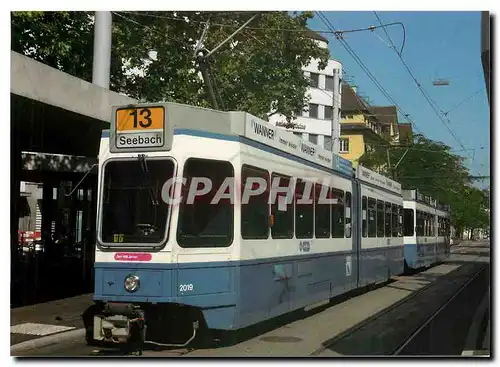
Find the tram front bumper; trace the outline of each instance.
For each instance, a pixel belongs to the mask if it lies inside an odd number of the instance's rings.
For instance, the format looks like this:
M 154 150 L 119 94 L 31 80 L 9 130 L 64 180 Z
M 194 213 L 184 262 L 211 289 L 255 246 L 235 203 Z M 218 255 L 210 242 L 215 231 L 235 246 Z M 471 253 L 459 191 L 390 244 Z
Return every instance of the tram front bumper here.
M 137 308 L 133 309 L 128 305 L 120 307 L 122 309 L 113 309 L 115 308 L 108 303 L 104 311 L 105 312 L 94 314 L 93 319 L 93 339 L 97 341 L 106 342 L 110 342 L 120 344 L 129 342 L 132 339 L 139 340 L 144 339 L 145 330 L 144 325 L 144 311 Z
M 126 343 L 129 339 L 131 335 L 130 319 L 126 316 L 122 315 L 116 315 L 114 316 L 94 316 L 94 326 L 93 330 L 94 332 L 93 339 L 100 341 L 111 341 L 117 343 Z

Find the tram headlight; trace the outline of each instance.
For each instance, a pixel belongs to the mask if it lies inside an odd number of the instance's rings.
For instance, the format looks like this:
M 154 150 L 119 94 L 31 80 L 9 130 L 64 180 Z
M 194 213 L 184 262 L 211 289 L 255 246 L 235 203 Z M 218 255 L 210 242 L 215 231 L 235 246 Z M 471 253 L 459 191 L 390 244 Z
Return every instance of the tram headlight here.
M 138 290 L 140 286 L 140 281 L 138 276 L 134 275 L 128 275 L 125 279 L 124 283 L 124 287 L 126 291 L 130 292 L 134 292 Z

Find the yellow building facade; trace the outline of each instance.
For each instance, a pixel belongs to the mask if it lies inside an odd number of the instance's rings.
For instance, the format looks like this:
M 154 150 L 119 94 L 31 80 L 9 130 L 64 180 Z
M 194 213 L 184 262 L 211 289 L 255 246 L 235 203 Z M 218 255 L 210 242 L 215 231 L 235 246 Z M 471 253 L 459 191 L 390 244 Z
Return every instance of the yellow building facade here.
M 371 106 L 358 95 L 357 95 L 355 87 L 344 84 L 342 88 L 342 101 L 341 118 L 340 122 L 341 128 L 340 147 L 339 154 L 344 158 L 352 161 L 354 168 L 358 165 L 361 157 L 368 151 L 377 147 L 384 147 L 393 144 L 399 143 L 399 130 L 398 125 L 397 110 L 395 106 Z

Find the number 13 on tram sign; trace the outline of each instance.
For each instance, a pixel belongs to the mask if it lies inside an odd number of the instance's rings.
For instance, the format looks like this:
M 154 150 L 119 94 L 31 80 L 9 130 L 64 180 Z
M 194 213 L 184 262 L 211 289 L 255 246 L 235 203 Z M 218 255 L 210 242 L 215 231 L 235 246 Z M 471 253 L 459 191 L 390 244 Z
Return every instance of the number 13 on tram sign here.
M 137 148 L 160 147 L 164 146 L 165 111 L 163 106 L 142 106 L 140 107 L 130 107 L 117 109 L 115 119 L 116 143 L 116 148 Z

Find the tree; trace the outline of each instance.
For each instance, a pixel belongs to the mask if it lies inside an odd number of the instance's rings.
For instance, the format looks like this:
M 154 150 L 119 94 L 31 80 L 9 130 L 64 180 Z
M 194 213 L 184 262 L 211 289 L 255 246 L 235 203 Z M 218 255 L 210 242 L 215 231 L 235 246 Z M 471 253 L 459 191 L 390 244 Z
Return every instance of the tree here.
M 196 44 L 201 35 L 204 24 L 209 20 L 210 25 L 204 47 L 211 50 L 253 15 L 248 12 L 142 12 L 113 15 L 113 39 L 111 73 L 111 89 L 143 101 L 170 101 L 208 107 L 210 106 L 193 53 Z M 260 14 L 249 26 L 235 36 L 233 41 L 220 48 L 211 59 L 211 67 L 226 110 L 244 110 L 266 120 L 269 112 L 285 115 L 289 121 L 303 110 L 307 103 L 306 91 L 309 83 L 300 68 L 309 63 L 312 58 L 319 59 L 320 68 L 325 68 L 329 55 L 328 49 L 320 48 L 315 41 L 307 37 L 306 23 L 314 14 L 306 11 L 292 16 L 285 12 L 266 12 Z M 92 69 L 93 37 L 93 14 L 86 12 L 13 12 L 12 17 L 12 49 L 90 82 Z M 143 75 L 124 73 L 124 68 L 141 70 Z
M 378 167 L 382 168 L 382 173 L 393 177 L 402 184 L 403 189 L 417 189 L 421 192 L 451 206 L 452 212 L 452 222 L 458 233 L 462 233 L 464 229 L 484 228 L 488 226 L 489 217 L 485 210 L 485 197 L 482 191 L 473 187 L 468 170 L 465 166 L 463 157 L 453 154 L 450 147 L 440 142 L 433 141 L 418 133 L 408 147 L 392 146 L 375 146 L 362 157 L 360 163 L 372 169 Z M 387 159 L 387 149 L 389 153 L 392 168 L 402 159 L 400 163 L 396 169 L 389 169 Z

